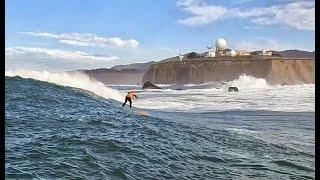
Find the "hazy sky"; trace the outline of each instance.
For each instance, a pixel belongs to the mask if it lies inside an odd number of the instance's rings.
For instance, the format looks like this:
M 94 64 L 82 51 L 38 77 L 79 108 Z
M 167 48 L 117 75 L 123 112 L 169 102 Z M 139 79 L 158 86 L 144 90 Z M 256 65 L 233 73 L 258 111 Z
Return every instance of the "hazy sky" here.
M 204 52 L 207 46 L 214 46 L 214 41 L 218 38 L 223 38 L 227 40 L 229 48 L 250 50 L 267 49 L 279 50 L 290 49 L 296 49 L 314 51 L 315 47 L 315 0 L 180 0 L 161 0 L 157 1 L 149 0 L 75 0 L 6 0 L 5 7 L 6 70 L 17 69 L 69 70 L 78 69 L 105 68 L 120 64 L 126 64 L 136 62 L 144 62 L 162 59 L 191 51 Z

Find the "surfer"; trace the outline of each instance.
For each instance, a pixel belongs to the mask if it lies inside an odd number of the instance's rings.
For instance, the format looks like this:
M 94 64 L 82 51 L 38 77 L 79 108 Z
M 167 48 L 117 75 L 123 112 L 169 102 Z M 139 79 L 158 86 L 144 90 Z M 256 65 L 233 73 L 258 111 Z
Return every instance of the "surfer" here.
M 127 102 L 128 100 L 130 104 L 130 109 L 132 105 L 132 98 L 135 97 L 138 99 L 138 98 L 135 91 L 133 90 L 132 90 L 129 92 L 128 93 L 125 98 L 125 101 L 122 106 L 123 108 Z

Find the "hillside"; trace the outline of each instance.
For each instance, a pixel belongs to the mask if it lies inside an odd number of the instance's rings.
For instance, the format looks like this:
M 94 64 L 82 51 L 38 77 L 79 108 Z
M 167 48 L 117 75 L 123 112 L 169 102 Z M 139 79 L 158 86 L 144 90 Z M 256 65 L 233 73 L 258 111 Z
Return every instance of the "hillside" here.
M 149 67 L 152 64 L 156 62 L 152 61 L 151 62 L 143 63 L 136 63 L 125 65 L 118 65 L 111 68 L 110 69 L 118 70 L 129 69 L 134 69 L 142 71 L 146 71 Z
M 286 50 L 284 51 L 279 51 L 279 52 L 282 57 L 289 58 L 310 58 L 315 59 L 315 51 L 311 52 L 307 51 L 295 50 Z

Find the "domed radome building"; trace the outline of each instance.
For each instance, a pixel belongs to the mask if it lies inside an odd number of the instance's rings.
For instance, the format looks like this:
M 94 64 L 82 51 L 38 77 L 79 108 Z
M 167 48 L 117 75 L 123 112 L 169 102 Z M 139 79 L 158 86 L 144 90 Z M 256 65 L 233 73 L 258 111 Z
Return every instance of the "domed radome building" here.
M 272 51 L 260 50 L 262 51 L 256 51 L 250 52 L 246 50 L 233 50 L 227 47 L 228 44 L 226 40 L 222 38 L 220 38 L 215 41 L 215 48 L 209 47 L 207 52 L 201 54 L 202 56 L 203 57 L 213 59 L 222 59 L 218 57 L 231 57 L 229 58 L 235 57 L 239 57 L 246 58 L 254 56 L 258 56 L 262 58 L 262 57 L 269 56 L 269 57 L 272 56 Z

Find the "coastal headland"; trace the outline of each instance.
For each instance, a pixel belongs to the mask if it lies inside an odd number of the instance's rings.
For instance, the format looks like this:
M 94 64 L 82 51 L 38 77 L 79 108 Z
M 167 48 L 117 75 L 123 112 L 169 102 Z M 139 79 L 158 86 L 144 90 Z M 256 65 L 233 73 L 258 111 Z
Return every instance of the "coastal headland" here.
M 295 84 L 309 84 L 315 82 L 315 64 L 313 59 L 303 58 L 299 58 L 285 59 L 280 57 L 278 58 L 252 59 L 240 58 L 223 58 L 216 60 L 210 60 L 207 58 L 199 58 L 191 60 L 162 62 L 152 64 L 145 73 L 142 80 L 143 83 L 149 81 L 156 84 L 186 84 L 190 83 L 195 84 L 204 83 L 214 81 L 230 81 L 236 79 L 243 74 L 259 78 L 264 78 L 270 84 L 290 85 Z
M 241 56 L 203 57 L 199 57 L 199 54 L 193 52 L 184 54 L 182 59 L 177 56 L 157 61 L 152 61 L 144 63 L 137 63 L 115 66 L 111 68 L 105 68 L 86 70 L 76 70 L 84 73 L 97 80 L 106 84 L 124 84 L 141 85 L 148 81 L 155 84 L 186 84 L 190 83 L 195 84 L 204 83 L 212 81 L 230 81 L 239 78 L 240 75 L 244 74 L 258 78 L 264 78 L 270 84 L 278 84 L 282 85 L 289 84 L 307 84 L 315 82 L 315 51 L 311 52 L 296 50 L 286 50 L 284 51 L 273 52 L 273 56 L 263 56 L 259 55 Z M 279 54 L 278 57 L 274 55 Z

